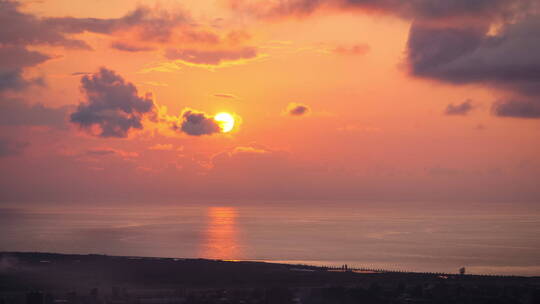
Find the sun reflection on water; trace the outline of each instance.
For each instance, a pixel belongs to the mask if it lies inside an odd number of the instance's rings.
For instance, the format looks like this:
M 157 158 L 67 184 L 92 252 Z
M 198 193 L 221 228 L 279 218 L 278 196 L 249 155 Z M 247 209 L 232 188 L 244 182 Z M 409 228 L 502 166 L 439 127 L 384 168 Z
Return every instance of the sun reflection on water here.
M 237 259 L 241 259 L 241 250 L 240 250 L 238 237 L 239 233 L 236 221 L 237 215 L 237 210 L 232 207 L 209 207 L 207 213 L 208 223 L 204 233 L 201 257 L 212 259 L 224 259 L 228 260 Z

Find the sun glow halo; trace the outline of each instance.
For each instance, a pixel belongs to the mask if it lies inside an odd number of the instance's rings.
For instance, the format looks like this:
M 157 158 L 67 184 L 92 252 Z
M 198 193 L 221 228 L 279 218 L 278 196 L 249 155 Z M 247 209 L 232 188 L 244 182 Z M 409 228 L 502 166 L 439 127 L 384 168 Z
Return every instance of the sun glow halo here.
M 233 116 L 231 114 L 224 112 L 220 112 L 222 113 L 219 113 L 214 116 L 214 120 L 217 121 L 220 127 L 222 132 L 225 133 L 229 132 L 233 129 L 235 124 L 235 120 Z

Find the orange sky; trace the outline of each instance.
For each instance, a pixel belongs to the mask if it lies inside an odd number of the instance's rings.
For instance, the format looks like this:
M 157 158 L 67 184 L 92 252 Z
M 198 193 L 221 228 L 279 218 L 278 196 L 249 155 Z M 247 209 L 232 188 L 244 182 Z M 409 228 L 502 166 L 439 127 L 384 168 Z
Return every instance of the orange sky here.
M 325 199 L 447 201 L 461 200 L 484 201 L 538 201 L 540 123 L 538 119 L 503 117 L 493 114 L 492 103 L 514 97 L 515 92 L 496 85 L 474 82 L 457 84 L 415 75 L 409 69 L 407 46 L 414 18 L 367 11 L 323 8 L 307 15 L 265 19 L 229 6 L 227 1 L 159 1 L 103 0 L 97 1 L 49 0 L 44 2 L 26 1 L 16 8 L 20 12 L 40 18 L 59 17 L 112 19 L 121 18 L 141 5 L 146 6 L 154 18 L 149 23 L 131 24 L 127 21 L 105 32 L 62 30 L 65 37 L 86 42 L 89 48 L 76 48 L 56 43 L 25 43 L 25 49 L 48 55 L 48 60 L 22 68 L 25 79 L 41 77 L 45 83 L 0 93 L 1 102 L 23 101 L 29 111 L 38 103 L 55 111 L 62 109 L 65 120 L 57 125 L 25 119 L 22 123 L 3 123 L 0 127 L 7 151 L 0 159 L 2 201 L 8 203 L 32 201 L 161 200 L 270 198 L 275 199 Z M 81 85 L 81 78 L 95 76 L 103 66 L 136 87 L 139 97 L 150 91 L 155 109 L 143 115 L 143 127 L 128 130 L 127 136 L 99 137 L 69 119 L 78 104 L 90 102 Z M 212 116 L 219 112 L 228 112 L 238 116 L 234 132 L 195 136 L 176 131 L 165 117 L 178 120 L 187 108 Z M 473 108 L 457 115 L 445 115 L 448 106 L 461 104 L 470 101 Z M 292 103 L 303 105 L 308 109 L 302 115 L 291 115 L 286 108 Z M 134 48 L 129 51 L 111 47 L 116 44 Z M 161 37 L 164 30 L 171 32 L 165 39 Z

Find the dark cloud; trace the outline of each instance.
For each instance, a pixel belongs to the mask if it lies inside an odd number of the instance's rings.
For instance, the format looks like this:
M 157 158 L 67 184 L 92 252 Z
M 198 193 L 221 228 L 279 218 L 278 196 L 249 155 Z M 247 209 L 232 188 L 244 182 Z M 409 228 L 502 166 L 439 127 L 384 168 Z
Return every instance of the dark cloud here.
M 436 0 L 418 0 L 414 1 L 384 0 L 380 1 L 374 0 L 348 0 L 347 3 L 352 6 L 356 5 L 370 7 L 382 10 L 388 12 L 393 12 L 406 18 L 433 19 L 442 19 L 458 17 L 478 17 L 493 18 L 508 15 L 516 10 L 533 2 L 532 0 Z
M 0 138 L 0 157 L 16 156 L 22 154 L 24 151 L 29 145 L 29 143 L 17 140 L 10 139 L 6 138 Z
M 50 56 L 34 51 L 28 51 L 25 47 L 17 46 L 4 46 L 0 44 L 0 92 L 8 90 L 21 90 L 32 85 L 43 85 L 44 83 L 43 79 L 41 78 L 26 79 L 23 75 L 23 68 L 37 65 L 51 58 Z
M 23 47 L 19 46 L 5 46 L 0 48 L 0 67 L 7 69 L 17 69 L 21 68 L 34 66 L 46 61 L 52 57 L 45 54 L 35 51 L 30 51 Z
M 87 44 L 82 41 L 68 38 L 65 33 L 54 26 L 48 25 L 45 20 L 19 11 L 20 5 L 18 1 L 0 0 L 0 42 L 3 46 L 10 45 L 24 46 L 28 45 L 43 44 L 56 45 L 73 48 L 90 48 Z
M 204 113 L 195 111 L 190 109 L 187 109 L 182 112 L 181 118 L 180 125 L 174 125 L 173 129 L 181 131 L 189 135 L 193 136 L 210 135 L 215 133 L 219 133 L 221 129 L 217 121 L 214 120 L 213 117 L 208 116 Z
M 532 102 L 534 101 L 516 101 L 512 100 L 510 101 L 501 101 L 495 102 L 492 106 L 492 112 L 497 116 L 503 117 L 526 118 L 540 118 L 540 101 Z
M 453 62 L 461 57 L 473 53 L 481 44 L 485 34 L 488 29 L 486 26 L 473 27 L 469 28 L 443 28 L 427 26 L 416 23 L 411 26 L 408 42 L 408 58 L 412 73 L 417 76 L 439 78 L 456 83 L 467 82 L 457 71 L 450 71 L 446 65 Z
M 243 47 L 238 49 L 224 50 L 207 50 L 185 49 L 168 49 L 165 55 L 168 59 L 175 60 L 181 60 L 188 63 L 208 65 L 219 65 L 223 63 L 245 59 L 251 59 L 257 57 L 257 49 L 253 47 Z
M 0 92 L 11 90 L 22 90 L 30 86 L 35 85 L 44 85 L 44 79 L 40 78 L 27 79 L 23 77 L 23 73 L 22 69 L 9 69 L 5 70 L 0 68 Z
M 452 103 L 447 106 L 444 112 L 445 115 L 466 115 L 472 110 L 473 110 L 474 106 L 471 100 L 467 100 L 459 104 L 454 104 Z
M 252 2 L 243 0 L 229 0 L 231 7 L 237 10 L 241 10 L 246 11 L 259 17 L 268 17 L 273 18 L 280 17 L 308 15 L 322 8 L 341 9 L 355 9 L 370 13 L 379 13 L 396 15 L 405 18 L 429 18 L 433 19 L 442 18 L 448 18 L 466 16 L 480 16 L 492 17 L 505 15 L 519 7 L 528 5 L 534 1 L 530 0 L 415 0 L 411 1 L 395 0 L 293 0 Z
M 86 101 L 79 104 L 76 111 L 70 115 L 70 119 L 73 123 L 97 136 L 104 137 L 127 137 L 130 130 L 143 128 L 142 122 L 144 115 L 151 113 L 154 109 L 154 104 L 151 96 L 140 97 L 135 86 L 131 83 L 125 82 L 123 78 L 112 71 L 102 67 L 98 73 L 88 76 L 83 76 L 81 80 L 81 88 L 86 97 Z
M 50 56 L 34 51 L 30 51 L 21 46 L 4 45 L 0 42 L 0 92 L 8 90 L 21 90 L 31 85 L 41 85 L 45 82 L 41 78 L 27 79 L 23 77 L 23 68 L 37 65 L 51 58 Z
M 139 46 L 133 45 L 127 43 L 121 42 L 113 42 L 111 45 L 111 47 L 116 49 L 119 50 L 129 52 L 140 52 L 151 51 L 154 49 L 150 47 Z
M 32 126 L 47 126 L 62 129 L 66 129 L 66 118 L 68 111 L 73 107 L 68 106 L 56 108 L 48 107 L 42 104 L 28 104 L 28 103 L 18 99 L 9 99 L 0 101 L 0 125 Z
M 142 6 L 122 17 L 109 19 L 87 18 L 61 17 L 63 18 L 47 18 L 43 20 L 44 24 L 62 33 L 66 33 L 71 34 L 75 33 L 90 32 L 106 34 L 111 34 L 118 31 L 129 30 L 135 30 L 141 40 L 162 41 L 168 41 L 171 36 L 173 30 L 176 26 L 190 23 L 190 18 L 185 12 L 177 11 L 173 13 L 164 10 L 162 11 L 155 10 Z
M 24 13 L 19 10 L 20 6 L 19 2 L 7 0 L 0 0 L 0 91 L 13 90 L 21 90 L 31 85 L 38 84 L 43 84 L 43 80 L 39 78 L 31 79 L 26 79 L 23 75 L 23 68 L 34 66 L 43 62 L 51 58 L 51 57 L 36 51 L 29 51 L 26 47 L 30 45 L 44 44 L 80 48 L 90 48 L 84 42 L 67 38 L 63 33 L 52 27 L 46 25 L 43 20 L 32 15 Z
M 419 23 L 412 25 L 408 43 L 408 57 L 412 74 L 416 76 L 434 79 L 454 84 L 481 84 L 513 93 L 524 101 L 501 103 L 495 104 L 493 113 L 499 116 L 511 116 L 525 118 L 538 118 L 537 110 L 540 105 L 540 18 L 536 16 L 529 16 L 514 23 L 507 24 L 496 34 L 491 34 L 487 25 L 460 27 L 456 26 L 448 27 L 433 26 Z M 529 115 L 524 111 L 532 111 Z
M 408 45 L 409 60 L 414 75 L 433 78 L 453 83 L 468 83 L 483 82 L 497 84 L 514 89 L 525 94 L 535 94 L 540 93 L 540 24 L 540 18 L 530 17 L 515 24 L 506 25 L 498 35 L 490 35 L 488 26 L 476 26 L 443 28 L 420 24 L 414 24 L 411 28 Z
M 294 116 L 303 116 L 309 113 L 310 112 L 310 108 L 306 105 L 297 103 L 290 103 L 287 108 L 286 111 L 287 114 Z

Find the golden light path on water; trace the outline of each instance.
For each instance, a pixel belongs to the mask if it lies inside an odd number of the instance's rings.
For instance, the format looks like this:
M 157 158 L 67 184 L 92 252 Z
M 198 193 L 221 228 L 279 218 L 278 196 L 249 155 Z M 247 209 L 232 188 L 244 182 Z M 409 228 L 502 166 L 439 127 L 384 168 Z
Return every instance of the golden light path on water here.
M 204 241 L 202 248 L 201 256 L 205 258 L 230 260 L 235 259 L 241 259 L 242 257 L 238 239 L 239 233 L 236 221 L 237 215 L 237 210 L 233 207 L 209 207 L 207 212 L 208 222 L 206 229 L 203 233 L 204 237 Z

